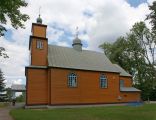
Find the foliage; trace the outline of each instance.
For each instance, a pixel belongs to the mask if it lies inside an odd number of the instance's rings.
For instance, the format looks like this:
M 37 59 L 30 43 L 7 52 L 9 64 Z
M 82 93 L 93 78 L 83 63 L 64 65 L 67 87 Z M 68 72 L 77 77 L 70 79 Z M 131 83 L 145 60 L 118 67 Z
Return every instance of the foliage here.
M 6 88 L 7 96 L 9 102 L 13 101 L 12 100 L 12 92 L 11 88 Z
M 3 72 L 2 72 L 0 68 L 0 101 L 6 101 L 7 100 L 7 96 L 5 92 L 5 83 L 4 82 L 5 80 Z
M 156 89 L 156 39 L 156 1 L 154 1 L 152 5 L 149 5 L 149 10 L 151 10 L 151 13 L 147 16 L 146 20 L 149 20 L 151 25 L 152 25 L 152 30 L 148 29 L 145 24 L 144 22 L 139 22 L 135 23 L 130 31 L 125 37 L 121 37 L 117 39 L 118 40 L 111 44 L 109 43 L 105 43 L 99 46 L 103 49 L 105 53 L 113 63 L 117 63 L 118 64 L 131 74 L 133 75 L 134 85 L 136 87 L 142 90 L 142 99 L 144 100 L 148 100 L 148 99 L 152 100 L 156 100 L 156 92 L 154 92 Z
M 0 56 L 3 56 L 5 58 L 9 58 L 5 51 L 5 48 L 1 47 L 0 48 Z
M 136 87 L 142 90 L 142 98 L 143 100 L 147 100 L 149 98 L 156 99 L 152 94 L 152 92 L 156 87 L 156 70 L 154 60 L 155 62 L 155 57 L 154 55 L 156 50 L 155 48 L 156 44 L 155 40 L 153 36 L 153 32 L 150 31 L 146 26 L 144 22 L 138 22 L 137 24 L 136 22 L 130 31 L 126 36 L 127 37 L 122 37 L 118 38 L 115 42 L 111 44 L 109 43 L 105 43 L 100 46 L 104 51 L 105 53 L 113 63 L 117 63 L 118 64 L 131 74 L 133 75 L 134 82 Z
M 154 1 L 152 5 L 149 5 L 149 10 L 152 12 L 148 15 L 147 16 L 146 20 L 150 20 L 150 22 L 152 26 L 153 33 L 155 33 L 156 35 L 156 1 Z
M 3 26 L 1 25 L 7 24 L 8 20 L 9 19 L 11 23 L 11 24 L 15 29 L 20 28 L 18 27 L 24 28 L 24 26 L 23 22 L 27 21 L 29 18 L 29 16 L 25 14 L 23 14 L 20 12 L 20 8 L 22 7 L 26 7 L 27 5 L 27 3 L 23 0 L 0 0 L 0 24 L 1 22 L 0 27 L 0 36 L 3 36 L 5 31 L 6 31 L 6 28 Z
M 38 110 L 26 109 L 28 110 L 22 109 L 15 109 L 11 110 L 11 116 L 13 116 L 14 120 L 74 120 L 72 119 L 77 120 L 155 120 L 156 118 L 156 104 L 145 104 L 145 105 L 138 107 L 122 106 L 118 106 L 100 107 L 80 108 L 64 109 L 60 109 L 42 110 Z
M 5 83 L 4 82 L 5 80 L 3 72 L 2 72 L 0 68 L 0 92 L 3 92 L 5 88 Z
M 120 37 L 113 43 L 104 43 L 98 47 L 100 47 L 100 48 L 104 49 L 104 52 L 110 60 L 114 63 L 118 64 L 123 67 L 126 71 L 130 71 L 130 67 L 129 64 L 126 63 L 129 63 L 130 60 L 129 59 L 127 56 L 128 56 L 126 51 L 127 47 L 127 43 L 124 37 Z
M 23 92 L 20 96 L 16 97 L 16 101 L 19 102 L 25 102 L 25 93 Z
M 20 28 L 24 28 L 24 22 L 26 22 L 29 18 L 30 17 L 26 14 L 22 14 L 20 11 L 21 6 L 22 7 L 26 7 L 27 5 L 27 3 L 23 0 L 0 0 L 0 37 L 3 36 L 5 35 L 3 34 L 7 31 L 5 27 L 5 25 L 9 22 L 7 21 L 11 22 L 11 25 L 16 29 L 18 29 L 20 26 Z M 4 58 L 8 58 L 7 54 L 5 53 L 5 49 L 4 47 L 0 47 L 0 57 L 3 56 Z

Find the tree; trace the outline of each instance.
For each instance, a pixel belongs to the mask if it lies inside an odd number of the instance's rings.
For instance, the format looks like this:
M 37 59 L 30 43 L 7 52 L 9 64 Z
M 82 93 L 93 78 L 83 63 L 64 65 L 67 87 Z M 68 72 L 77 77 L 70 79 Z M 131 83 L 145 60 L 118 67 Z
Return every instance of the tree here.
M 0 101 L 6 101 L 4 100 L 8 97 L 6 97 L 5 89 L 5 85 L 4 80 L 5 80 L 2 72 L 0 68 Z
M 118 40 L 111 44 L 109 43 L 105 43 L 100 46 L 103 50 L 104 49 L 105 54 L 108 56 L 113 63 L 117 63 L 118 64 L 126 70 L 133 75 L 133 77 L 135 85 L 136 86 L 143 91 L 142 93 L 142 97 L 145 101 L 146 100 L 151 97 L 151 93 L 156 87 L 156 70 L 154 65 L 155 58 L 153 54 L 154 52 L 155 54 L 155 49 L 154 47 L 156 46 L 154 37 L 153 36 L 153 32 L 150 31 L 146 26 L 144 22 L 138 22 L 137 24 L 136 22 L 130 31 L 125 37 L 121 37 L 117 39 Z M 152 55 L 152 60 L 151 58 Z M 151 50 L 152 48 L 152 52 Z
M 5 57 L 3 58 L 8 58 L 8 56 L 5 51 L 5 48 L 1 47 L 0 48 L 0 56 Z
M 6 31 L 6 28 L 3 26 L 1 26 L 3 25 L 6 24 L 7 24 L 8 20 L 7 22 L 7 18 L 11 21 L 11 25 L 16 29 L 20 27 L 23 28 L 24 28 L 24 26 L 23 22 L 27 21 L 29 18 L 29 16 L 25 14 L 22 14 L 19 9 L 22 7 L 26 7 L 27 5 L 27 3 L 23 0 L 0 0 L 0 23 L 3 24 L 1 25 L 0 24 L 0 36 L 3 36 L 5 31 Z
M 5 27 L 3 26 L 6 25 L 8 21 L 10 21 L 12 26 L 16 29 L 18 29 L 20 26 L 20 28 L 24 28 L 24 26 L 23 22 L 26 22 L 29 18 L 30 17 L 26 14 L 22 14 L 19 9 L 22 7 L 26 7 L 27 5 L 27 3 L 23 0 L 0 0 L 0 37 L 5 35 L 3 34 L 7 31 Z M 0 48 L 0 58 L 2 55 L 5 59 L 6 58 L 8 57 L 6 53 L 5 52 L 5 48 L 1 47 Z
M 156 1 L 154 1 L 152 5 L 149 5 L 149 10 L 152 12 L 148 15 L 147 16 L 146 20 L 150 20 L 151 26 L 152 24 L 152 28 L 153 34 L 154 32 L 156 36 Z
M 126 70 L 133 75 L 133 79 L 136 87 L 142 90 L 142 99 L 145 100 L 149 99 L 154 100 L 156 99 L 156 92 L 155 94 L 156 88 L 156 39 L 156 1 L 154 1 L 152 5 L 149 5 L 149 10 L 151 10 L 151 13 L 147 16 L 146 20 L 149 20 L 152 27 L 152 30 L 148 29 L 145 24 L 144 22 L 139 22 L 135 23 L 130 31 L 125 37 L 121 37 L 117 39 L 118 40 L 111 44 L 109 43 L 105 43 L 99 46 L 104 50 L 105 54 L 109 57 L 112 62 L 118 64 Z
M 124 37 L 120 37 L 113 43 L 104 43 L 98 47 L 100 47 L 100 48 L 104 49 L 104 52 L 106 55 L 111 61 L 112 62 L 118 64 L 125 69 L 125 70 L 130 71 L 130 69 L 129 64 L 127 64 L 129 60 L 130 59 L 126 56 L 128 56 L 126 52 L 127 46 L 128 45 L 127 42 Z
M 11 88 L 7 87 L 9 88 L 6 88 L 7 96 L 9 102 L 13 101 L 12 100 L 12 92 Z
M 2 72 L 0 68 L 0 92 L 3 92 L 5 88 L 5 83 L 4 82 L 5 80 L 3 72 Z
M 24 102 L 25 100 L 25 92 L 22 92 L 22 94 L 20 96 L 16 97 L 16 101 L 19 102 Z

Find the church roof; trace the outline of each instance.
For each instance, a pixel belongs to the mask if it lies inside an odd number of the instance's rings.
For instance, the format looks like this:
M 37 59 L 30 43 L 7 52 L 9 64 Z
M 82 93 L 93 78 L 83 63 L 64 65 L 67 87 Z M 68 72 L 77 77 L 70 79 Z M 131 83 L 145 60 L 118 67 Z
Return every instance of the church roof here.
M 131 77 L 132 76 L 123 69 L 123 68 L 116 64 L 113 65 L 119 70 L 121 76 L 127 76 Z
M 123 92 L 139 92 L 142 91 L 133 87 L 120 87 L 120 91 Z
M 63 47 L 54 45 L 49 45 L 48 48 L 48 65 L 51 67 L 68 68 L 73 69 L 90 70 L 95 71 L 99 71 L 114 72 L 119 73 L 121 72 L 124 77 L 124 73 L 126 77 L 129 74 L 127 73 L 122 71 L 113 64 L 110 61 L 106 56 L 104 53 L 102 53 L 94 51 L 86 50 L 78 51 L 72 48 L 67 47 Z

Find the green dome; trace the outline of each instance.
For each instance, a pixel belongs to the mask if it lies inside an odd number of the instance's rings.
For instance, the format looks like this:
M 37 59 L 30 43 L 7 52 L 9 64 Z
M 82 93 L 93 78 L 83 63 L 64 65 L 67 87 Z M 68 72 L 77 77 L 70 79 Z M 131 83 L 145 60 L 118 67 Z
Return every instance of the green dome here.
M 43 24 L 42 23 L 42 19 L 40 18 L 40 14 L 39 17 L 37 19 L 37 23 Z

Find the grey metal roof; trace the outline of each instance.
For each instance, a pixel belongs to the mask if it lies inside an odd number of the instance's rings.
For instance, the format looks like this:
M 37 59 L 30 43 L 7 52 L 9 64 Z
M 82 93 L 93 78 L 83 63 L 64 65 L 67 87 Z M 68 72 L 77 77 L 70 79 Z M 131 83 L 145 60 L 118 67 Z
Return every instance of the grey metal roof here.
M 131 77 L 131 75 L 118 65 L 116 64 L 113 65 L 119 70 L 117 71 L 119 71 L 121 76 L 126 76 Z
M 26 90 L 26 86 L 25 85 L 13 84 L 11 87 L 12 90 L 15 91 L 25 91 Z
M 29 68 L 39 68 L 46 69 L 48 67 L 46 66 L 37 66 L 32 65 L 28 66 L 25 67 Z
M 103 53 L 92 51 L 87 50 L 77 51 L 76 50 L 72 48 L 64 47 L 53 45 L 49 45 L 48 48 L 48 62 L 49 66 L 54 67 L 68 68 L 75 69 L 89 70 L 98 71 L 104 71 L 115 72 L 119 73 L 119 71 L 110 61 L 105 55 L 104 53 Z
M 133 87 L 120 87 L 120 91 L 125 92 L 139 92 L 142 91 Z

